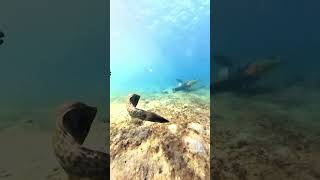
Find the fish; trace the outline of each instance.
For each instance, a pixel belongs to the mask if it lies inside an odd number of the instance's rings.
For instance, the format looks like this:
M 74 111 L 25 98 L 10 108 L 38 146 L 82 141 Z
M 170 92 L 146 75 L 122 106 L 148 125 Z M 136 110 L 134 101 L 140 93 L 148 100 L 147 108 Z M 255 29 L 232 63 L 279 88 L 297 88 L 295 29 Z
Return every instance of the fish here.
M 181 86 L 183 82 L 181 79 L 176 79 L 177 83 L 178 81 L 178 86 Z
M 272 70 L 280 64 L 280 57 L 271 57 L 267 58 L 257 59 L 255 61 L 251 62 L 240 68 L 231 73 L 228 74 L 228 78 L 213 82 L 210 84 L 211 94 L 216 93 L 214 92 L 228 91 L 245 92 L 249 90 L 249 88 L 253 87 L 254 84 L 263 77 L 263 75 Z
M 250 63 L 246 66 L 244 70 L 244 74 L 247 76 L 257 77 L 269 71 L 279 64 L 280 64 L 280 60 L 279 57 L 274 57 L 276 58 L 271 57 L 273 58 L 261 59 L 259 59 L 252 63 Z
M 198 81 L 199 80 L 193 80 L 183 81 L 179 79 L 177 79 L 178 83 L 177 87 L 176 87 L 172 89 L 174 91 L 172 92 L 183 91 L 189 91 L 193 85 L 194 86 Z

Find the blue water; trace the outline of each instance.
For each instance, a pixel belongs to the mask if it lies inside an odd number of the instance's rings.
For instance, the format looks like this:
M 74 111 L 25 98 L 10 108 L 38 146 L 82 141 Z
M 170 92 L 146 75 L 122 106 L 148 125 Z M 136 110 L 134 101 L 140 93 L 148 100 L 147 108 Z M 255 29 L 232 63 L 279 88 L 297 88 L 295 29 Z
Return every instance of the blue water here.
M 287 86 L 285 82 L 290 81 L 298 76 L 309 81 L 314 81 L 313 85 L 319 86 L 319 79 L 320 75 L 319 70 L 320 26 L 316 23 L 320 16 L 318 9 L 320 5 L 319 1 L 312 0 L 310 1 L 286 1 L 246 0 L 242 1 L 233 0 L 213 1 L 214 12 L 212 13 L 213 25 L 213 55 L 223 55 L 232 57 L 234 60 L 243 62 L 251 59 L 277 55 L 284 62 L 280 72 L 272 79 L 283 86 Z
M 210 80 L 210 0 L 204 0 L 182 1 L 156 0 L 152 1 L 142 0 L 138 1 L 122 0 L 111 0 L 110 34 L 111 42 L 110 52 L 111 80 L 111 96 L 121 95 L 134 91 L 152 92 L 176 86 L 176 78 L 185 80 L 194 79 L 200 80 L 201 85 L 208 85 Z
M 298 66 L 305 65 L 301 60 L 315 63 L 319 56 L 318 50 L 320 45 L 320 37 L 319 32 L 320 28 L 319 23 L 316 23 L 320 16 L 318 9 L 320 5 L 319 1 L 314 0 L 306 1 L 301 1 L 295 0 L 291 1 L 261 0 L 246 0 L 242 1 L 232 0 L 224 1 L 213 1 L 214 12 L 212 13 L 213 23 L 213 32 L 214 40 L 213 42 L 214 54 L 221 54 L 233 56 L 248 57 L 258 57 L 272 55 L 279 55 L 296 62 Z

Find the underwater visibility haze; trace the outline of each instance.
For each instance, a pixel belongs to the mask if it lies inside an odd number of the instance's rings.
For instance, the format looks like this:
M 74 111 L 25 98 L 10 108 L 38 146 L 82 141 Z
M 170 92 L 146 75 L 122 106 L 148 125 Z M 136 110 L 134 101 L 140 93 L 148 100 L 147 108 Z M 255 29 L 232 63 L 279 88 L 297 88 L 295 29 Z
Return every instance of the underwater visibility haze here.
M 111 79 L 111 97 L 118 93 L 124 94 L 130 91 L 135 90 L 146 92 L 157 91 L 176 86 L 176 79 L 188 80 L 193 79 L 197 79 L 201 84 L 208 85 L 210 78 L 210 0 L 184 1 L 159 1 L 161 0 L 149 1 L 144 0 L 136 1 L 123 0 L 119 1 L 113 0 L 111 3 L 110 33 L 111 43 L 110 51 Z
M 55 155 L 53 147 L 53 137 L 59 128 L 55 126 L 58 115 L 58 106 L 67 101 L 79 101 L 97 107 L 98 111 L 87 138 L 84 143 L 91 150 L 91 146 L 105 152 L 107 148 L 106 143 L 107 125 L 102 121 L 106 119 L 109 94 L 107 92 L 107 86 L 108 76 L 105 76 L 106 66 L 108 58 L 106 53 L 107 45 L 106 39 L 107 33 L 107 1 L 93 1 L 33 0 L 27 1 L 5 0 L 0 2 L 0 29 L 3 33 L 4 37 L 0 34 L 0 79 L 1 83 L 0 98 L 0 179 L 12 180 L 19 179 L 31 180 L 40 179 L 67 179 L 66 174 Z M 74 149 L 62 146 L 70 150 Z M 79 127 L 79 131 L 84 129 Z
M 210 0 L 187 0 L 183 1 L 177 0 L 156 0 L 152 1 L 142 0 L 137 1 L 121 0 L 111 0 L 110 37 L 111 41 L 110 58 L 111 73 L 110 84 L 110 171 L 112 179 L 210 179 L 210 173 L 210 54 Z
M 213 164 L 212 179 L 254 180 L 259 179 L 288 179 L 292 180 L 311 179 L 320 179 L 320 136 L 319 132 L 320 124 L 319 119 L 320 95 L 319 50 L 320 46 L 319 23 L 315 23 L 320 16 L 319 9 L 319 1 L 308 1 L 246 0 L 242 1 L 233 0 L 213 1 L 213 42 L 214 66 L 213 73 L 217 75 L 214 81 L 213 89 L 214 95 L 214 120 L 211 125 L 211 129 L 214 129 L 214 154 L 211 158 Z

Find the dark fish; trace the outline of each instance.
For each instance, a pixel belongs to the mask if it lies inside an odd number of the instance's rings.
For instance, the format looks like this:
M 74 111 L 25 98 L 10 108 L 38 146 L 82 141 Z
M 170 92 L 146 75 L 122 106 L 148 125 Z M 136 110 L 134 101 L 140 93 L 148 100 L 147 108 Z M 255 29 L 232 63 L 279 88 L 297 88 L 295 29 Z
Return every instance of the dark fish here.
M 228 78 L 220 81 L 214 82 L 211 85 L 211 93 L 215 92 L 224 91 L 228 91 L 247 92 L 250 90 L 257 88 L 255 87 L 255 83 L 263 77 L 263 75 L 272 70 L 280 64 L 280 58 L 278 57 L 274 57 L 276 58 L 271 58 L 259 59 L 253 62 L 248 63 L 247 65 L 230 74 Z
M 181 91 L 189 91 L 193 85 L 197 83 L 199 81 L 197 80 L 188 80 L 190 81 L 186 81 L 182 82 L 182 81 L 178 83 L 178 86 L 172 89 L 174 91 L 172 92 Z

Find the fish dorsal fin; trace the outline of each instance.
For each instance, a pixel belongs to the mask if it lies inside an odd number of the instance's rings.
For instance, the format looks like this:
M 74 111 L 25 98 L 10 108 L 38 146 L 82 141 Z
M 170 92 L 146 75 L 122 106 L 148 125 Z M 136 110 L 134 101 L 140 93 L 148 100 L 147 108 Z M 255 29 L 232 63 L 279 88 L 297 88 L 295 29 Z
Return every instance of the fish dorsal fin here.
M 178 83 L 182 83 L 184 82 L 180 79 L 176 79 L 176 80 Z

